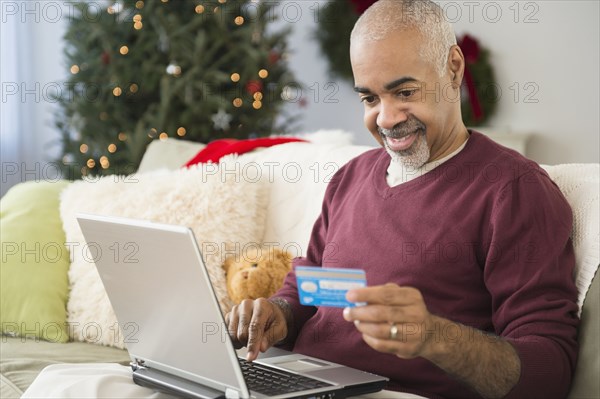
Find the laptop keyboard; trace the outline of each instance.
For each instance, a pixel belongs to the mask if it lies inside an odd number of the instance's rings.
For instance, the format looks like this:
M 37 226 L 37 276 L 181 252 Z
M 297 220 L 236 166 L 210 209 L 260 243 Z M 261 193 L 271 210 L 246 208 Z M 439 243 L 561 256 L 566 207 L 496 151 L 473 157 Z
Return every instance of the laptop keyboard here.
M 265 395 L 272 396 L 332 386 L 332 384 L 327 383 L 314 379 L 255 363 L 251 363 L 242 358 L 239 358 L 240 364 L 244 377 L 249 389 Z

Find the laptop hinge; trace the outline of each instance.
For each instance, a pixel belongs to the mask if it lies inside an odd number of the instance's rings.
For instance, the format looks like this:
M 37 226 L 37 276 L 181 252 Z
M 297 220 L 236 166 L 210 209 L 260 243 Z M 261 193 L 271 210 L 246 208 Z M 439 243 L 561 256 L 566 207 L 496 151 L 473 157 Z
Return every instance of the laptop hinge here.
M 130 365 L 132 369 L 134 372 L 140 369 L 146 369 L 145 361 L 144 360 L 135 358 L 134 361 L 130 362 Z

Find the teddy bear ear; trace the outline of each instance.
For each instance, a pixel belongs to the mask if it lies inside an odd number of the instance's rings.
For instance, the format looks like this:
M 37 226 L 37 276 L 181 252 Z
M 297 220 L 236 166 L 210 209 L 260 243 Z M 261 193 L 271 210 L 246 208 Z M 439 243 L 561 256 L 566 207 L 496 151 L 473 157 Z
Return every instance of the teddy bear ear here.
M 274 250 L 273 248 L 273 259 L 284 264 L 288 265 L 288 270 L 291 269 L 292 256 L 289 252 L 275 248 Z

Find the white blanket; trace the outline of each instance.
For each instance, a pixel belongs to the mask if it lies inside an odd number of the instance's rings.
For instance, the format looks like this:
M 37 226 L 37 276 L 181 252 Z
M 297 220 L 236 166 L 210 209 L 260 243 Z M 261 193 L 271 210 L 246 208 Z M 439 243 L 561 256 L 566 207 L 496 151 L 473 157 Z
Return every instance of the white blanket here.
M 132 379 L 131 368 L 117 364 L 96 363 L 92 364 L 66 364 L 52 365 L 45 368 L 23 395 L 21 399 L 46 398 L 76 399 L 87 398 L 135 398 L 160 399 L 173 397 L 135 384 Z M 353 397 L 357 399 L 425 399 L 421 396 L 405 393 L 389 391 L 381 391 L 377 393 Z

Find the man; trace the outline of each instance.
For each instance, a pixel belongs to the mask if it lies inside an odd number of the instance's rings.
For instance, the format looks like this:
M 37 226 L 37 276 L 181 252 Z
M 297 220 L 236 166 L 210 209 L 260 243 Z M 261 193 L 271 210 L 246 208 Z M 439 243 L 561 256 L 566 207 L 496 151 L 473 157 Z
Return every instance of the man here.
M 242 345 L 248 345 L 250 361 L 273 344 L 285 344 L 298 351 L 390 377 L 389 389 L 416 393 L 430 397 L 545 398 L 566 396 L 576 361 L 576 290 L 572 280 L 574 256 L 570 240 L 571 216 L 569 205 L 544 171 L 534 163 L 465 128 L 460 113 L 460 88 L 465 66 L 464 57 L 439 7 L 428 1 L 379 0 L 361 16 L 352 33 L 350 50 L 356 90 L 364 106 L 364 123 L 383 148 L 367 152 L 342 167 L 328 186 L 321 215 L 314 226 L 306 258 L 295 259 L 295 265 L 317 265 L 366 269 L 369 287 L 348 292 L 347 300 L 367 305 L 346 309 L 300 306 L 293 272 L 288 275 L 284 286 L 273 298 L 242 302 L 226 316 L 231 336 Z

